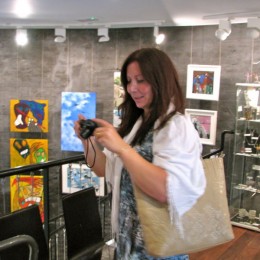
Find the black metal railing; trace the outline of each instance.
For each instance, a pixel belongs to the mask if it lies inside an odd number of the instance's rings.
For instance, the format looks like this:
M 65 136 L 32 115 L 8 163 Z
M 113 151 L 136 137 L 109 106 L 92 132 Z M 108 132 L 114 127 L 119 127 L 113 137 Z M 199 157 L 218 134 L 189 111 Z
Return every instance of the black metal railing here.
M 58 256 L 60 260 L 61 259 L 65 259 L 66 251 L 66 233 L 64 225 L 63 214 L 59 214 L 55 216 L 50 218 L 50 198 L 49 181 L 50 169 L 57 166 L 61 169 L 62 165 L 73 163 L 82 163 L 85 159 L 84 153 L 80 155 L 74 156 L 67 158 L 45 162 L 23 166 L 8 169 L 4 170 L 0 170 L 0 180 L 6 180 L 6 178 L 13 176 L 31 173 L 33 174 L 35 173 L 39 174 L 43 176 L 43 180 L 44 214 L 44 224 L 43 226 L 45 235 L 49 245 L 50 259 L 57 259 Z M 109 217 L 110 201 L 109 195 L 105 195 L 104 197 L 100 197 L 99 200 L 100 210 L 103 228 L 103 235 L 106 240 L 110 239 L 110 229 L 108 226 L 110 221 L 105 219 Z M 0 197 L 1 195 L 1 186 L 0 187 Z M 105 229 L 106 223 L 108 223 L 107 227 Z M 108 203 L 109 207 L 105 207 Z M 2 215 L 1 209 L 0 211 L 0 215 Z

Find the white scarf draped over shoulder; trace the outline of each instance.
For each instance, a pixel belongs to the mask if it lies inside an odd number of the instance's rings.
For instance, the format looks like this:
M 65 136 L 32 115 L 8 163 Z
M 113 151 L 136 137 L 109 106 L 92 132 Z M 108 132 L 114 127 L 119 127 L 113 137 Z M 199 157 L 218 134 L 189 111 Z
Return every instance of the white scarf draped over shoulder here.
M 106 156 L 106 166 L 105 173 L 106 181 L 108 189 L 108 193 L 112 191 L 112 200 L 111 219 L 111 223 L 112 233 L 114 237 L 116 233 L 117 235 L 118 227 L 118 219 L 119 207 L 120 191 L 120 187 L 121 173 L 123 166 L 123 164 L 120 158 L 115 154 L 111 152 L 104 148 L 104 152 Z M 126 143 L 130 144 L 132 140 L 140 126 L 142 122 L 142 118 L 140 117 L 136 122 L 134 126 L 131 131 L 124 139 Z
M 169 120 L 164 128 L 154 132 L 153 141 L 153 164 L 162 168 L 168 173 L 167 180 L 167 195 L 170 215 L 174 222 L 178 223 L 182 215 L 190 209 L 204 192 L 206 183 L 201 157 L 202 147 L 198 134 L 188 116 L 177 114 Z M 104 152 L 107 156 L 106 165 L 106 181 L 108 186 L 108 190 L 112 192 L 112 210 L 111 217 L 112 233 L 117 235 L 118 227 L 118 218 L 120 194 L 120 185 L 121 173 L 123 166 L 121 159 L 115 154 L 105 149 Z M 129 135 L 123 139 L 128 143 L 131 142 L 142 121 L 141 116 L 137 121 Z M 160 123 L 156 120 L 155 127 Z

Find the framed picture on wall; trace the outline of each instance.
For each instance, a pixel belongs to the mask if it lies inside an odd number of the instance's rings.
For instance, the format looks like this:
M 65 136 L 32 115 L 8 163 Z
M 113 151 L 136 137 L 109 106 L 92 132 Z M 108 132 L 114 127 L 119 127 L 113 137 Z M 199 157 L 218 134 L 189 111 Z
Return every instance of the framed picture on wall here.
M 96 92 L 62 92 L 61 95 L 61 151 L 67 151 L 80 152 L 84 150 L 81 142 L 75 134 L 74 128 L 74 122 L 78 119 L 78 115 L 81 114 L 86 118 L 91 119 L 96 117 Z
M 95 189 L 97 197 L 98 196 L 104 196 L 105 194 L 105 190 L 104 179 L 105 178 L 96 176 L 95 174 L 87 165 L 79 163 L 73 163 L 69 164 L 66 164 L 62 165 L 62 172 L 61 179 L 62 193 L 72 193 L 93 186 Z
M 211 145 L 215 145 L 216 139 L 217 119 L 217 111 L 208 110 L 190 109 L 186 109 L 185 112 L 186 115 L 189 115 L 196 130 L 198 131 L 202 144 Z
M 113 126 L 117 128 L 120 125 L 121 121 L 121 117 L 120 119 L 121 113 L 121 112 L 119 109 L 119 107 L 122 103 L 124 99 L 124 95 L 125 95 L 124 89 L 121 83 L 121 72 L 119 71 L 115 71 L 114 74 L 114 99 L 113 104 L 114 102 L 113 111 Z
M 186 99 L 187 98 L 194 99 L 209 100 L 213 100 L 218 101 L 219 97 L 220 84 L 220 80 L 221 66 L 217 65 L 200 65 L 190 64 L 188 65 L 187 74 Z

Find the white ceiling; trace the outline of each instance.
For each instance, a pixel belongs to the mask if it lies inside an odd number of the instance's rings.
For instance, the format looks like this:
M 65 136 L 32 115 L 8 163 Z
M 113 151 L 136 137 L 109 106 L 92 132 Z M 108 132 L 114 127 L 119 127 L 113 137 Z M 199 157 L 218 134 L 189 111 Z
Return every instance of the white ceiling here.
M 160 0 L 0 0 L 0 28 L 15 28 L 19 27 L 30 28 L 53 28 L 57 27 L 74 28 L 96 28 L 104 26 L 112 28 L 141 27 L 151 27 L 155 25 L 164 26 L 203 25 L 218 24 L 220 19 L 231 19 L 231 23 L 240 23 L 246 22 L 248 17 L 260 17 L 260 0 Z M 16 1 L 31 3 L 31 7 L 32 13 L 26 18 L 18 18 L 14 11 Z

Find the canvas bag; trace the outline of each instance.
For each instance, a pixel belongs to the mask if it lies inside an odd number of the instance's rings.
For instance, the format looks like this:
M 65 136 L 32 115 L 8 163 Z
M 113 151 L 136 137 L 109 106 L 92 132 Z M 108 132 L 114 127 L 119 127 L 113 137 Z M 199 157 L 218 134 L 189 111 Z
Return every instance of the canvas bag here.
M 134 190 L 137 204 L 138 213 L 143 231 L 145 247 L 148 254 L 155 257 L 162 257 L 171 256 L 179 254 L 186 254 L 203 250 L 232 240 L 234 236 L 231 224 L 226 194 L 226 187 L 223 161 L 223 157 L 219 157 L 202 160 L 207 182 L 205 193 L 201 196 L 197 202 L 181 219 L 183 227 L 183 237 L 174 225 L 170 222 L 170 218 L 167 204 L 163 204 L 155 200 L 141 191 L 138 187 L 134 186 Z

